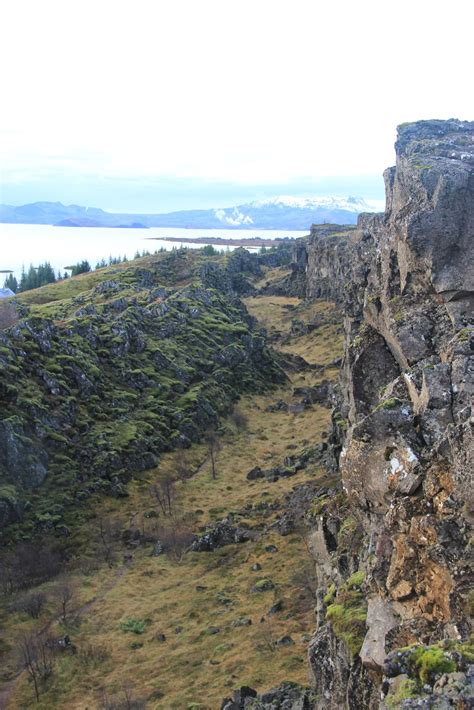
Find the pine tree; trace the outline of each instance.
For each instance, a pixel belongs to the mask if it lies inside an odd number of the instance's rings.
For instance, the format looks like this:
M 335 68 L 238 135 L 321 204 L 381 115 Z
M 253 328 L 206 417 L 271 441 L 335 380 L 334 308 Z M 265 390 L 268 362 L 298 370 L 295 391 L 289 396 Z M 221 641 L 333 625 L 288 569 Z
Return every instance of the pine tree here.
M 71 276 L 75 276 L 83 273 L 87 273 L 91 271 L 91 267 L 88 261 L 86 260 L 81 261 L 83 262 L 79 262 L 71 267 Z
M 18 291 L 18 282 L 14 275 L 13 274 L 9 274 L 6 278 L 5 280 L 4 287 L 9 289 L 15 293 Z

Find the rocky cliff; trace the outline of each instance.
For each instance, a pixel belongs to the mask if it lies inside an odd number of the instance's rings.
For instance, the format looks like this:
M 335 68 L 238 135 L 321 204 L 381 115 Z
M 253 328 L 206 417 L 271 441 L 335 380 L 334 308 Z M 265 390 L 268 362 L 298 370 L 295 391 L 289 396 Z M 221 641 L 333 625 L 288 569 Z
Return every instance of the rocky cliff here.
M 302 255 L 300 244 L 294 272 L 305 277 L 307 296 L 333 298 L 343 307 L 346 339 L 339 408 L 334 418 L 343 446 L 339 461 L 345 502 L 339 509 L 324 507 L 318 523 L 331 565 L 318 561 L 325 594 L 320 596 L 317 630 L 309 648 L 310 663 L 319 697 L 317 708 L 415 707 L 411 703 L 424 702 L 416 707 L 467 707 L 467 671 L 469 622 L 468 600 L 472 582 L 468 560 L 468 518 L 472 487 L 472 399 L 474 391 L 473 324 L 474 271 L 474 122 L 423 121 L 398 127 L 396 167 L 386 170 L 386 214 L 361 216 L 356 230 L 314 228 Z M 353 530 L 349 551 L 343 530 Z

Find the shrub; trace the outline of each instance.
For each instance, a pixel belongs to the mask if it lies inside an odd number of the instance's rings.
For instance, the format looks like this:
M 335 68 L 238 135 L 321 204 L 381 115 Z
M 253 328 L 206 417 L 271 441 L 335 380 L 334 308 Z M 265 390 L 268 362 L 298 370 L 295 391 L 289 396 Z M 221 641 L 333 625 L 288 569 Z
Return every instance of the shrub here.
M 194 538 L 192 531 L 183 519 L 176 518 L 172 518 L 168 524 L 160 526 L 158 530 L 158 540 L 167 556 L 174 561 L 179 563 L 190 546 Z
M 104 662 L 109 658 L 110 654 L 105 645 L 93 645 L 89 643 L 81 647 L 77 652 L 77 658 L 82 664 L 94 666 L 99 665 Z
M 5 593 L 10 594 L 42 583 L 58 575 L 61 570 L 62 562 L 60 554 L 51 546 L 46 543 L 41 544 L 37 542 L 32 543 L 22 542 L 0 559 L 0 583 Z
M 41 592 L 34 592 L 29 594 L 28 594 L 21 597 L 13 603 L 10 607 L 12 611 L 19 611 L 27 614 L 35 619 L 39 618 L 47 598 L 45 594 Z
M 244 413 L 237 409 L 235 409 L 231 415 L 231 420 L 239 432 L 246 430 L 248 426 L 248 417 Z
M 143 634 L 150 621 L 151 620 L 147 619 L 142 620 L 138 619 L 129 618 L 120 624 L 120 629 L 124 632 L 128 632 L 133 633 L 139 635 Z

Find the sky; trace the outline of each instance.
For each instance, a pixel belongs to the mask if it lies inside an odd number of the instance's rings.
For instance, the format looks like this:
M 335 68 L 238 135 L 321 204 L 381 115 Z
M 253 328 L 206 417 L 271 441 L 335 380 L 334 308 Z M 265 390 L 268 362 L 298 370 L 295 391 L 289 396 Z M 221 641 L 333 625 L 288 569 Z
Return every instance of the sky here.
M 474 119 L 472 36 L 474 5 L 471 0 L 396 0 L 330 0 L 79 0 L 3 0 L 0 36 L 1 95 L 0 126 L 0 202 L 17 205 L 38 200 L 64 201 L 118 211 L 162 212 L 177 209 L 226 206 L 274 195 L 349 194 L 374 199 L 383 198 L 382 170 L 393 163 L 397 123 L 432 118 Z

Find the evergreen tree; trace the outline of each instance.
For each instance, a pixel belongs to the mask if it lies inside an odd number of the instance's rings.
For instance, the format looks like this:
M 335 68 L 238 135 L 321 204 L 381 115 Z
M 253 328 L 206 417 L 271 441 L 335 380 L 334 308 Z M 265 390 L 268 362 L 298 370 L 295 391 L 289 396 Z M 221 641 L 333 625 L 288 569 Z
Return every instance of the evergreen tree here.
M 49 262 L 45 262 L 37 267 L 30 265 L 27 273 L 23 267 L 18 288 L 18 291 L 24 291 L 34 289 L 49 283 L 54 283 L 56 280 L 56 276 L 54 270 Z
M 18 283 L 17 279 L 12 275 L 14 274 L 9 274 L 6 278 L 5 280 L 4 287 L 9 289 L 15 293 L 18 291 Z
M 91 271 L 91 267 L 88 261 L 86 260 L 81 261 L 83 262 L 79 262 L 71 267 L 71 276 L 75 276 L 83 273 L 87 273 Z

